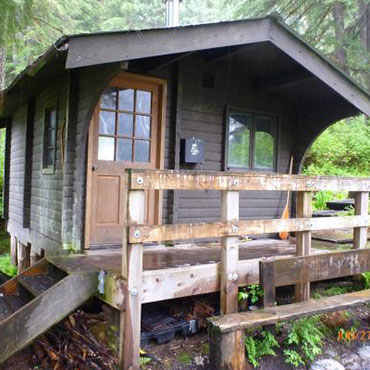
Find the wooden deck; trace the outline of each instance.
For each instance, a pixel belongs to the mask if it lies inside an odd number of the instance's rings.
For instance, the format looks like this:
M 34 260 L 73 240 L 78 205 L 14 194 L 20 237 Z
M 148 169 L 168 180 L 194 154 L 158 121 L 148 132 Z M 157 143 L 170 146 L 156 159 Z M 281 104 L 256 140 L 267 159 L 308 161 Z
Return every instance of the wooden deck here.
M 171 247 L 160 245 L 143 247 L 143 296 L 142 303 L 146 303 L 219 291 L 220 287 L 219 270 L 221 255 L 221 248 L 220 243 L 207 243 L 203 244 L 184 244 Z M 107 293 L 100 298 L 119 309 L 124 300 L 123 291 L 125 283 L 121 277 L 122 253 L 121 249 L 102 249 L 88 252 L 82 255 L 48 257 L 48 260 L 59 268 L 69 273 L 80 271 L 106 271 L 106 285 Z M 239 247 L 240 260 L 238 266 L 238 270 L 240 278 L 238 284 L 242 286 L 259 282 L 259 262 L 262 257 L 285 256 L 294 256 L 297 248 L 293 242 L 270 239 L 260 239 L 244 242 L 240 242 Z M 326 251 L 318 244 L 318 249 L 314 249 L 313 253 L 322 253 Z M 121 289 L 121 294 L 116 293 Z M 117 297 L 122 297 L 118 301 Z

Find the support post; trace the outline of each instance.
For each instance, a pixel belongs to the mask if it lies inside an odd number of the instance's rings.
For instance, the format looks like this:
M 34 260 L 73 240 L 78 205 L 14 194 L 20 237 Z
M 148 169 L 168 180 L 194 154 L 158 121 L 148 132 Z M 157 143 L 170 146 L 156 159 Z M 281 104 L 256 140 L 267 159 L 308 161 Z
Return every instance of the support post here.
M 127 227 L 125 227 L 123 245 L 122 275 L 127 280 L 127 290 L 125 296 L 125 311 L 121 313 L 120 336 L 120 362 L 121 368 L 125 370 L 132 369 L 139 369 L 141 322 L 142 279 L 143 253 L 143 245 L 139 243 L 137 244 L 131 244 L 127 243 Z M 143 224 L 145 219 L 145 190 L 130 190 L 128 194 L 128 206 L 127 215 L 128 225 Z
M 220 265 L 221 273 L 221 291 L 220 304 L 221 314 L 226 314 L 238 312 L 238 286 L 237 282 L 238 278 L 238 268 L 239 256 L 238 237 L 223 237 L 221 240 L 221 261 Z M 239 191 L 223 191 L 222 196 L 221 213 L 222 221 L 226 222 L 239 221 Z
M 263 307 L 265 308 L 275 306 L 276 298 L 275 275 L 275 264 L 273 259 L 269 259 L 263 258 L 259 264 L 259 272 L 260 286 L 263 291 Z M 275 327 L 277 327 L 273 324 L 265 326 L 265 330 L 272 332 L 270 333 L 275 333 Z
M 355 192 L 355 215 L 366 216 L 368 215 L 369 196 L 369 192 Z M 365 248 L 367 241 L 367 227 L 358 227 L 354 229 L 354 233 L 353 248 L 358 249 Z
M 247 366 L 245 356 L 244 335 L 244 330 L 239 330 L 228 333 L 220 333 L 219 330 L 211 325 L 209 328 L 210 344 L 210 369 L 225 370 L 246 370 Z
M 18 272 L 21 273 L 30 266 L 30 248 L 26 245 L 25 245 L 18 240 L 17 243 L 18 266 Z
M 17 251 L 17 238 L 13 235 L 11 235 L 10 240 L 11 258 L 11 263 L 15 266 L 19 265 L 18 264 Z
M 238 268 L 239 256 L 238 237 L 231 237 L 223 237 L 221 240 L 221 261 L 220 265 L 221 279 L 221 293 L 220 302 L 221 314 L 228 314 L 238 312 Z M 242 370 L 246 369 L 245 351 L 244 344 L 244 331 L 240 330 L 225 334 L 221 333 L 211 326 L 209 330 L 210 342 L 210 360 L 212 369 L 229 369 Z M 222 191 L 221 217 L 223 222 L 231 222 L 239 220 L 239 191 Z
M 297 197 L 297 218 L 312 218 L 312 207 L 311 203 L 312 197 L 312 192 L 298 192 Z M 311 253 L 311 231 L 304 231 L 302 232 L 296 232 L 296 256 L 305 256 Z M 310 296 L 310 282 L 306 282 L 295 285 L 295 301 L 297 302 L 309 300 Z

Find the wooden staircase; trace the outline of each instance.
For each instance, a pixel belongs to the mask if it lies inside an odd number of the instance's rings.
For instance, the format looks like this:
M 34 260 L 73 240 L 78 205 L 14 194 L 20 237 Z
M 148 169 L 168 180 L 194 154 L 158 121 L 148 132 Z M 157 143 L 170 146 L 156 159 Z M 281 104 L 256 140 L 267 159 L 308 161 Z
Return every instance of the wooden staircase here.
M 75 272 L 70 275 L 43 259 L 19 275 L 0 286 L 0 363 L 28 345 L 34 339 L 67 316 L 96 293 L 98 285 L 98 273 L 94 271 Z

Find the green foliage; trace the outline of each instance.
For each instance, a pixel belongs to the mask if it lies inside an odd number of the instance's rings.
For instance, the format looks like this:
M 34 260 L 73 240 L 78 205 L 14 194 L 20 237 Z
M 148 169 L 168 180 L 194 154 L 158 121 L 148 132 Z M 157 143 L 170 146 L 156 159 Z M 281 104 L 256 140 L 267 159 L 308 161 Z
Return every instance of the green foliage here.
M 306 157 L 303 172 L 309 175 L 326 175 L 349 176 L 370 176 L 370 126 L 366 123 L 365 118 L 362 116 L 346 120 L 341 121 L 327 128 L 315 141 L 312 145 Z
M 320 320 L 319 316 L 311 316 L 313 317 L 304 318 L 294 322 L 291 327 L 291 329 L 286 340 L 286 344 L 294 346 L 302 351 L 302 355 L 301 356 L 303 361 L 312 361 L 321 353 L 321 349 L 323 344 L 322 340 L 326 332 L 326 328 Z
M 258 360 L 263 356 L 269 355 L 276 356 L 276 352 L 275 352 L 274 348 L 280 347 L 280 346 L 275 337 L 271 332 L 267 331 L 263 331 L 261 334 L 262 338 L 259 339 L 252 336 L 247 335 L 245 338 L 245 345 L 247 353 L 248 361 L 256 368 L 259 364 Z
M 370 272 L 365 272 L 367 273 L 362 273 L 361 275 L 363 279 L 364 287 L 364 289 L 370 289 Z
M 142 357 L 142 355 L 139 359 L 139 362 L 140 366 L 144 366 L 151 362 L 151 359 L 148 357 Z
M 297 367 L 300 365 L 305 365 L 305 363 L 302 358 L 302 357 L 297 351 L 289 349 L 287 349 L 283 351 L 283 352 L 285 356 L 285 362 L 295 367 Z
M 179 359 L 177 360 L 183 364 L 187 365 L 191 364 L 192 361 L 192 357 L 187 353 L 183 353 L 179 354 L 177 358 Z
M 8 254 L 4 254 L 0 256 L 0 271 L 5 274 L 12 277 L 17 275 L 17 268 L 13 265 L 11 263 L 10 255 Z
M 352 290 L 348 287 L 339 287 L 333 286 L 322 291 L 318 291 L 313 294 L 314 299 L 319 299 L 323 297 L 328 297 L 336 295 L 338 295 L 347 293 Z
M 259 284 L 253 284 L 246 287 L 240 289 L 238 295 L 238 300 L 241 301 L 245 300 L 250 299 L 251 303 L 254 304 L 258 302 L 259 298 L 263 296 L 263 291 L 260 286 Z

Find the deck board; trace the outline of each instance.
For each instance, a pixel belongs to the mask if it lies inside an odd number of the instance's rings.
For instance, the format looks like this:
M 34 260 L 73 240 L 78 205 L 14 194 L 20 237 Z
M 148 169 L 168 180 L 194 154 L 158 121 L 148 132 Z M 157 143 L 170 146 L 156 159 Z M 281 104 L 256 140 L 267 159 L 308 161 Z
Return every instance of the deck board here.
M 199 265 L 220 262 L 221 248 L 219 243 L 205 243 L 203 244 L 185 244 L 168 247 L 163 245 L 149 246 L 144 246 L 144 254 L 143 267 L 144 271 L 158 270 L 191 265 Z M 115 249 L 105 249 L 89 251 L 85 254 L 81 255 L 67 256 L 57 256 L 49 257 L 48 260 L 63 270 L 69 273 L 77 271 L 86 271 L 103 269 L 111 273 L 120 274 L 121 270 L 121 248 Z M 261 239 L 239 243 L 239 256 L 240 260 L 250 260 L 265 257 L 288 255 L 294 255 L 295 251 L 295 244 L 285 241 L 270 239 Z

